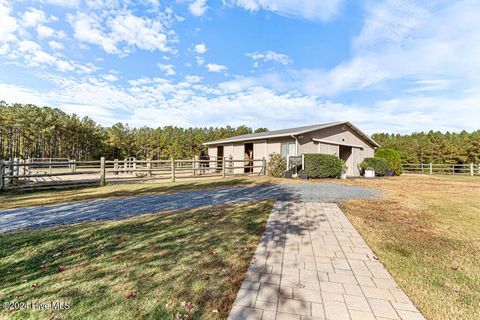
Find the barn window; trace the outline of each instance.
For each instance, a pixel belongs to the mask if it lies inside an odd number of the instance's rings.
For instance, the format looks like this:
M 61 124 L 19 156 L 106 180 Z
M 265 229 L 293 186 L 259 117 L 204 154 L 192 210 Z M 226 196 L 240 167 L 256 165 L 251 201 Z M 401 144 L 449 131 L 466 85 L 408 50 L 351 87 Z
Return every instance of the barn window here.
M 294 156 L 295 154 L 295 143 L 291 142 L 287 142 L 289 143 L 282 143 L 281 146 L 281 153 L 282 157 L 287 158 L 287 156 Z

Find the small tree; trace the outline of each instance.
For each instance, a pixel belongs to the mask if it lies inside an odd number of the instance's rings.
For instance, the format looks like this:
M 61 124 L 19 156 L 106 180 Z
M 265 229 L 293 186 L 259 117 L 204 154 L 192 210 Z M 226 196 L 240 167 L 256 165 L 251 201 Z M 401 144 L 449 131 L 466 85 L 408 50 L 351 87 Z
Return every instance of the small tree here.
M 277 153 L 273 153 L 269 155 L 269 157 L 267 167 L 267 173 L 269 176 L 276 177 L 282 177 L 283 173 L 286 169 L 287 164 L 286 159 L 279 154 Z
M 377 158 L 381 158 L 385 159 L 388 163 L 389 170 L 393 170 L 397 176 L 403 173 L 403 169 L 400 155 L 396 150 L 389 148 L 380 148 L 375 151 L 375 157 Z

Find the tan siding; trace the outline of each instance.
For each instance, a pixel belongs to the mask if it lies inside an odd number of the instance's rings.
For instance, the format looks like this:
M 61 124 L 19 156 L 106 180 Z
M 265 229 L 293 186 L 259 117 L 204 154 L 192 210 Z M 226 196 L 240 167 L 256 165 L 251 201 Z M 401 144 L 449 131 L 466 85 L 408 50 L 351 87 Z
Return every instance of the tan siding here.
M 349 167 L 348 174 L 356 176 L 359 175 L 358 164 L 362 162 L 365 157 L 372 157 L 374 154 L 374 148 L 369 145 L 364 139 L 352 131 L 346 126 L 338 126 L 319 130 L 304 134 L 300 140 L 299 138 L 300 146 L 300 153 L 316 153 L 318 152 L 326 154 L 333 154 L 339 156 L 339 146 L 337 145 L 312 141 L 312 139 L 319 139 L 338 143 L 358 146 L 363 148 L 363 151 L 359 148 L 352 148 L 352 154 L 347 161 L 347 166 Z
M 224 145 L 224 156 L 228 158 L 231 156 L 233 157 L 234 149 L 232 144 L 228 145 Z
M 312 139 L 320 139 L 342 144 L 347 144 L 357 146 L 352 148 L 352 154 L 348 160 L 347 166 L 349 167 L 348 175 L 359 175 L 357 165 L 366 157 L 372 157 L 374 154 L 374 148 L 369 145 L 364 139 L 352 131 L 346 126 L 339 125 L 334 127 L 327 128 L 304 134 L 303 137 L 299 138 L 298 153 L 319 153 L 331 154 L 339 156 L 339 147 L 338 145 L 312 141 Z M 264 155 L 268 160 L 268 156 L 273 153 L 281 153 L 281 143 L 288 142 L 296 142 L 292 137 L 283 137 L 279 138 L 267 139 L 266 153 L 265 150 L 265 144 L 264 140 L 258 141 L 254 141 L 254 159 L 261 159 Z M 228 158 L 231 154 L 234 160 L 244 160 L 244 142 L 229 144 L 224 144 L 224 155 Z M 217 156 L 216 146 L 207 148 L 210 156 Z M 243 162 L 236 162 L 234 166 L 239 167 L 243 166 Z M 243 168 L 235 169 L 235 173 L 243 173 Z M 363 147 L 362 151 L 359 147 Z M 255 171 L 261 170 L 257 168 Z
M 234 160 L 244 160 L 245 153 L 244 150 L 244 144 L 242 143 L 235 143 L 233 149 L 234 149 L 233 156 Z M 244 170 L 241 168 L 239 167 L 243 167 L 244 164 L 243 161 L 241 162 L 236 162 L 235 161 L 234 166 L 239 168 L 234 169 L 234 173 L 244 173 Z
M 210 158 L 211 159 L 215 159 L 217 156 L 217 146 L 213 146 L 208 148 L 208 154 Z M 210 167 L 214 167 L 216 166 L 216 162 L 215 161 L 212 161 L 208 163 Z
M 211 157 L 216 157 L 217 155 L 217 146 L 213 146 L 215 147 L 209 147 L 208 150 L 208 155 Z
M 258 141 L 254 142 L 254 158 L 255 160 L 264 158 L 265 157 L 266 159 L 266 141 Z M 255 161 L 254 164 L 254 166 L 260 166 L 262 165 L 262 161 Z M 260 172 L 261 170 L 261 168 L 254 168 L 254 172 Z
M 277 138 L 269 139 L 267 140 L 268 144 L 267 152 L 268 154 L 269 155 L 273 153 L 277 153 L 280 154 L 281 152 L 281 145 L 282 143 L 295 142 L 295 140 L 291 137 L 283 137 L 281 138 Z

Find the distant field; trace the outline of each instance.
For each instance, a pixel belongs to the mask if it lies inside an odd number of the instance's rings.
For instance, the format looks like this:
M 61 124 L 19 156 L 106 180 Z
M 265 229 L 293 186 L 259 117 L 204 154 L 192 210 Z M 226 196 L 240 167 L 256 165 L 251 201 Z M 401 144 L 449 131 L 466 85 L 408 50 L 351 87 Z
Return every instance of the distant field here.
M 480 319 L 480 177 L 446 176 L 429 176 L 409 175 L 400 177 L 369 180 L 358 179 L 340 182 L 385 190 L 385 200 L 355 200 L 344 203 L 342 208 L 352 222 L 421 311 L 429 319 Z

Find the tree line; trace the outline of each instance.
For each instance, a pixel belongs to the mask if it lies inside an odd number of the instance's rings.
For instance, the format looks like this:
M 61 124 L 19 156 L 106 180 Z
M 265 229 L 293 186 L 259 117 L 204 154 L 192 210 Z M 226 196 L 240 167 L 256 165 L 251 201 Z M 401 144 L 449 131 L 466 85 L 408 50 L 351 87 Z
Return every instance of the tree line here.
M 0 159 L 9 159 L 10 155 L 14 158 L 65 158 L 81 160 L 98 160 L 102 155 L 109 159 L 123 159 L 130 156 L 139 159 L 168 159 L 172 157 L 179 159 L 185 159 L 192 158 L 197 155 L 207 155 L 207 148 L 201 144 L 208 141 L 257 132 L 264 132 L 268 129 L 262 128 L 254 130 L 246 126 L 241 126 L 234 128 L 229 126 L 217 128 L 183 128 L 172 126 L 168 126 L 156 128 L 143 127 L 139 128 L 131 128 L 126 124 L 118 123 L 108 127 L 101 126 L 88 117 L 79 118 L 76 114 L 67 114 L 59 109 L 47 107 L 40 107 L 29 104 L 10 104 L 0 101 Z
M 453 164 L 480 163 L 480 129 L 471 133 L 464 131 L 457 133 L 448 132 L 444 133 L 436 131 L 422 132 L 403 135 L 399 134 L 393 134 L 379 133 L 372 135 L 372 138 L 382 146 L 397 150 L 400 154 L 403 163 L 442 163 Z
M 0 101 L 0 159 L 7 159 L 11 156 L 23 158 L 65 158 L 81 160 L 97 160 L 102 156 L 112 159 L 123 159 L 130 156 L 140 159 L 168 159 L 172 157 L 179 159 L 192 158 L 197 155 L 206 155 L 207 149 L 201 143 L 248 133 L 269 131 L 264 128 L 254 130 L 246 126 L 233 127 L 185 128 L 170 126 L 155 128 L 144 127 L 131 129 L 127 124 L 118 123 L 108 127 L 101 126 L 88 117 L 79 118 L 76 114 L 68 114 L 58 109 L 27 104 L 10 104 Z M 458 133 L 424 132 L 403 135 L 397 134 L 377 133 L 372 136 L 381 146 L 395 149 L 399 152 L 404 163 L 480 163 L 480 130 L 470 133 L 463 131 Z

